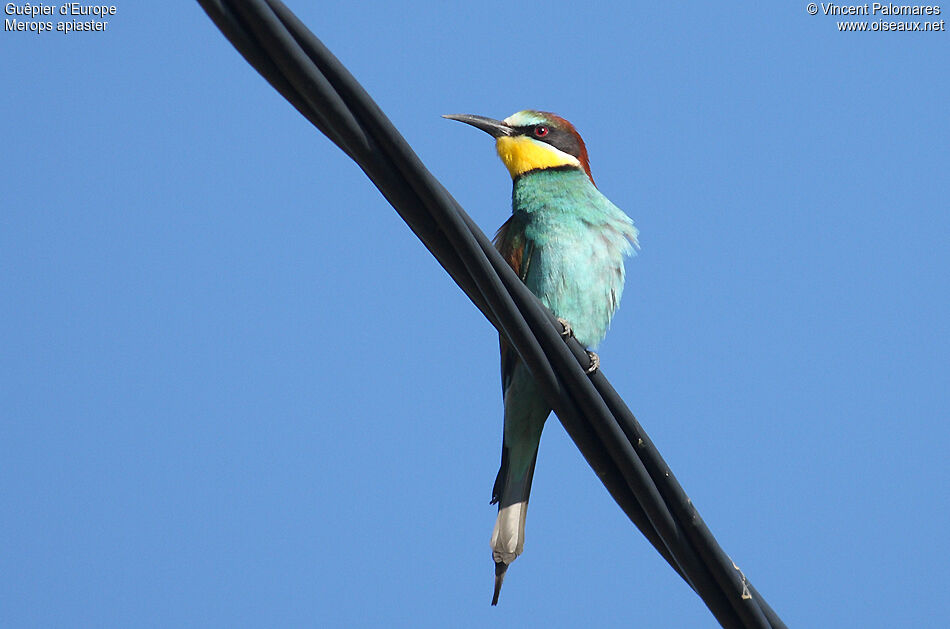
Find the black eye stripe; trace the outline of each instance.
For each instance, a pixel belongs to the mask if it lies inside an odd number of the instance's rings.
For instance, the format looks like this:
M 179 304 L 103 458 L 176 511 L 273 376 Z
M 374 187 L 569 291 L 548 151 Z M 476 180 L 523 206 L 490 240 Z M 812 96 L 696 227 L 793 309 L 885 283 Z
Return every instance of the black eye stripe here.
M 580 144 L 574 135 L 562 129 L 549 125 L 543 125 L 548 129 L 548 133 L 542 137 L 538 137 L 534 132 L 539 124 L 514 127 L 517 135 L 525 135 L 532 138 L 537 141 L 546 143 L 568 154 L 579 158 L 580 148 Z

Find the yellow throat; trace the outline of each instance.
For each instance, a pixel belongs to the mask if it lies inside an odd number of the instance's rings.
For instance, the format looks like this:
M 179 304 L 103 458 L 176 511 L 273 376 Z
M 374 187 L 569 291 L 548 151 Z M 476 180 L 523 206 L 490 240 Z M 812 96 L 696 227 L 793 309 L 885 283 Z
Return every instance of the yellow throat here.
M 499 156 L 507 168 L 512 178 L 516 178 L 527 171 L 562 166 L 580 166 L 578 159 L 546 143 L 537 141 L 524 135 L 517 136 L 503 136 L 496 139 L 496 148 Z

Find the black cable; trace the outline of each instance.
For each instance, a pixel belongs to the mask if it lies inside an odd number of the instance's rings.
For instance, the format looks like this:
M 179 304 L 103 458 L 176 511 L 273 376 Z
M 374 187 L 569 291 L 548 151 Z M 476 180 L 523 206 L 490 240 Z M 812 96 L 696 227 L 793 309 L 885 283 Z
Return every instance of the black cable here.
M 574 338 L 565 343 L 552 314 L 531 294 L 459 205 L 429 172 L 370 97 L 340 63 L 306 27 L 278 0 L 197 0 L 233 45 L 289 102 L 359 165 L 434 256 L 487 318 L 510 341 L 532 373 L 570 436 L 621 508 L 674 569 L 699 594 L 723 627 L 786 627 L 724 553 L 636 419 L 600 371 L 591 378 L 584 373 L 588 355 Z

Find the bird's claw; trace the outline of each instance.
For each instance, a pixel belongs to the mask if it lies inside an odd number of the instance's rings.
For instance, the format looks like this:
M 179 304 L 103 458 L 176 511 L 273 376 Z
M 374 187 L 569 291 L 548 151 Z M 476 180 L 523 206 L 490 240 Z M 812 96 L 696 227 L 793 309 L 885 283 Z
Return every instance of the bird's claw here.
M 589 367 L 587 368 L 585 372 L 587 375 L 591 375 L 595 373 L 599 369 L 600 365 L 600 361 L 599 357 L 596 353 L 589 350 L 585 350 L 588 356 L 590 361 Z
M 561 336 L 565 338 L 573 337 L 574 333 L 572 327 L 568 321 L 560 317 L 557 317 L 557 321 L 561 324 L 562 328 Z
M 590 362 L 588 367 L 584 372 L 589 375 L 594 373 L 599 369 L 600 363 L 599 356 L 594 352 L 587 350 L 587 352 Z M 556 318 L 562 327 L 561 336 L 566 339 L 575 336 L 571 325 L 566 319 L 559 317 Z

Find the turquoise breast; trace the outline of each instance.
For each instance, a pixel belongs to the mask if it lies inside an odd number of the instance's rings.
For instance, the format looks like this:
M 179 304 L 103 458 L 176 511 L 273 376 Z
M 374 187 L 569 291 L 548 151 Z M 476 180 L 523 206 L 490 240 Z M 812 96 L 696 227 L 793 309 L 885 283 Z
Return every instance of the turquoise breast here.
M 599 192 L 585 173 L 578 169 L 558 169 L 532 171 L 520 176 L 515 182 L 513 190 L 513 212 L 516 220 L 523 224 L 526 244 L 523 273 L 526 285 L 552 312 L 571 323 L 577 340 L 589 347 L 596 347 L 606 334 L 610 321 L 620 302 L 625 281 L 624 258 L 633 253 L 638 233 L 631 219 Z

